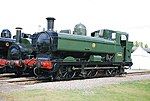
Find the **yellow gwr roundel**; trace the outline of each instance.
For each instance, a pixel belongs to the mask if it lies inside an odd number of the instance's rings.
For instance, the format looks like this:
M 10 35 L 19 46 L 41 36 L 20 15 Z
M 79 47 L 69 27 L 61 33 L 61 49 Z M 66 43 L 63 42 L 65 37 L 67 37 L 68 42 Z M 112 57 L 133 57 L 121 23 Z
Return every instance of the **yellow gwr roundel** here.
M 9 46 L 9 42 L 7 42 L 4 44 L 8 47 Z
M 96 47 L 96 43 L 92 43 L 92 47 L 95 48 Z

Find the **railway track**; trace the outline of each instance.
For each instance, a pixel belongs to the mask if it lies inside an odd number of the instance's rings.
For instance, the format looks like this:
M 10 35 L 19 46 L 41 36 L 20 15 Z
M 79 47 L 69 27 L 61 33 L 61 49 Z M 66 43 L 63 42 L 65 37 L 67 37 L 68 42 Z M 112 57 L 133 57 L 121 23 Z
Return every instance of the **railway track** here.
M 43 79 L 45 78 L 38 79 L 32 76 L 31 78 L 31 76 L 27 76 L 27 75 L 21 77 L 17 77 L 15 74 L 11 73 L 8 73 L 4 74 L 0 74 L 0 82 L 15 83 L 13 84 L 24 85 L 32 85 L 37 83 L 48 82 L 50 81 L 47 79 Z
M 30 85 L 38 83 L 42 83 L 43 82 L 35 79 L 28 79 L 26 80 L 20 80 L 8 81 L 8 83 L 13 83 L 21 85 Z
M 22 77 L 24 76 L 20 77 L 15 76 L 15 74 L 11 73 L 7 73 L 5 74 L 0 74 L 0 81 L 2 82 L 13 83 L 23 85 L 32 84 L 36 84 L 34 83 L 41 82 L 37 80 L 33 77 L 26 76 Z
M 13 83 L 13 84 L 22 85 L 31 85 L 39 83 L 48 82 L 50 81 L 46 79 L 38 79 L 34 77 L 25 76 L 21 77 L 17 77 L 13 74 L 11 73 L 7 73 L 9 74 L 0 74 L 0 82 Z M 138 72 L 135 71 L 133 72 L 128 72 L 128 73 L 124 75 L 122 75 L 126 77 L 127 76 L 141 75 L 150 74 L 150 71 L 136 71 Z
M 12 73 L 6 73 L 4 74 L 0 74 L 0 80 L 5 80 L 17 77 Z
M 127 73 L 127 76 L 131 76 L 138 75 L 150 74 L 150 70 L 148 71 L 136 71 Z

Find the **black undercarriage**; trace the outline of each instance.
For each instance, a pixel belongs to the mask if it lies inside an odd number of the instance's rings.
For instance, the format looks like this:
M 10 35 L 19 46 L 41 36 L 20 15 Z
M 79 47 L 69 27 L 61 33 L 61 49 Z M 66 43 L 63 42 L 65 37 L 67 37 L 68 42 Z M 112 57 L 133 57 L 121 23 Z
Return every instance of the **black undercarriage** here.
M 53 69 L 51 70 L 47 70 L 39 68 L 34 68 L 34 73 L 37 77 L 41 78 L 42 77 L 47 78 L 53 80 L 67 80 L 83 78 L 89 78 L 104 77 L 108 77 L 125 74 L 124 70 L 127 69 L 125 66 L 131 66 L 132 64 L 132 62 L 124 62 L 126 63 L 118 62 L 52 62 L 53 64 Z

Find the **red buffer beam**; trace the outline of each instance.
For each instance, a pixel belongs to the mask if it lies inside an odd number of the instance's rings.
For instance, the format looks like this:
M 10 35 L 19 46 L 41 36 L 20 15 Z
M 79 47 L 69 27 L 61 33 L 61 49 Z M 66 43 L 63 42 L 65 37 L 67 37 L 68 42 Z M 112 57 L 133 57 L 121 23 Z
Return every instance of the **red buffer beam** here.
M 10 65 L 10 60 L 0 59 L 0 66 L 2 66 L 2 67 Z
M 0 59 L 0 66 L 5 67 L 5 66 L 9 66 L 24 67 L 35 68 L 36 67 L 50 70 L 51 68 L 52 70 L 53 65 L 52 67 L 52 62 L 51 61 L 43 60 L 32 59 L 18 60 L 10 60 Z
M 28 67 L 28 66 L 31 67 L 37 67 L 45 69 L 50 69 L 48 70 L 52 69 L 53 65 L 52 67 L 52 62 L 51 61 L 43 60 L 31 59 L 32 60 L 27 59 L 26 60 L 22 60 L 22 61 L 24 64 L 24 65 Z

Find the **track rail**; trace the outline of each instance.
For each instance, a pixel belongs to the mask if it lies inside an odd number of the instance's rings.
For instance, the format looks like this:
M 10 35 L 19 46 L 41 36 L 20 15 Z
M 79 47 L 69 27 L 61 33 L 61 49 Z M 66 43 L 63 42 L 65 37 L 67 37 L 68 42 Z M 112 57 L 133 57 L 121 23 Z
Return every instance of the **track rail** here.
M 31 85 L 39 83 L 47 82 L 51 82 L 49 80 L 45 79 L 38 79 L 34 77 L 27 77 L 29 76 L 23 77 L 17 77 L 13 74 L 12 73 L 9 73 L 5 74 L 0 74 L 0 82 L 13 83 L 13 84 L 22 85 Z M 128 77 L 127 76 L 141 75 L 150 74 L 150 71 L 138 71 L 136 72 L 135 70 L 134 72 L 130 72 L 122 76 Z
M 128 76 L 141 75 L 150 74 L 150 70 L 148 71 L 136 71 L 127 73 L 127 77 Z
M 39 79 L 32 76 L 31 78 L 31 76 L 27 76 L 27 75 L 19 77 L 17 76 L 13 73 L 8 73 L 4 74 L 0 74 L 0 82 L 11 83 L 21 85 L 32 85 L 38 83 L 46 82 L 50 82 L 48 79 L 42 78 Z
M 28 79 L 26 80 L 20 80 L 8 81 L 8 83 L 13 83 L 21 85 L 30 85 L 38 83 L 42 83 L 43 82 L 35 79 Z

